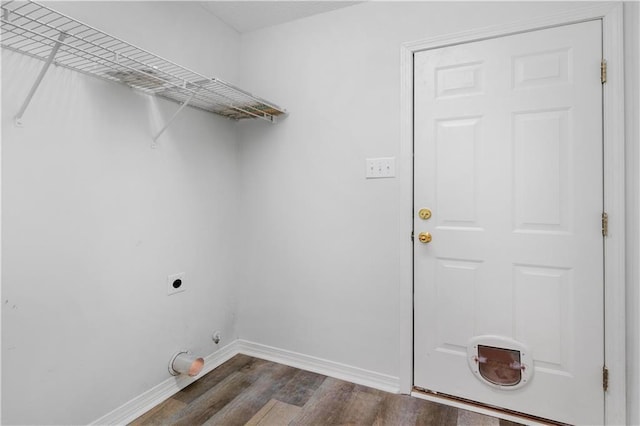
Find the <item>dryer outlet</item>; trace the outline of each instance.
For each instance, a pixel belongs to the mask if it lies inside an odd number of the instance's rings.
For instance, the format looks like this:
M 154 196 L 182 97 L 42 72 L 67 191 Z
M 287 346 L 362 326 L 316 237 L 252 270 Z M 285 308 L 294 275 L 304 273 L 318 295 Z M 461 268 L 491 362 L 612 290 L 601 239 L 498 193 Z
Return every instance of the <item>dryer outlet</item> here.
M 186 291 L 185 274 L 186 273 L 182 272 L 173 275 L 169 275 L 167 279 L 167 294 L 172 295 L 178 293 Z

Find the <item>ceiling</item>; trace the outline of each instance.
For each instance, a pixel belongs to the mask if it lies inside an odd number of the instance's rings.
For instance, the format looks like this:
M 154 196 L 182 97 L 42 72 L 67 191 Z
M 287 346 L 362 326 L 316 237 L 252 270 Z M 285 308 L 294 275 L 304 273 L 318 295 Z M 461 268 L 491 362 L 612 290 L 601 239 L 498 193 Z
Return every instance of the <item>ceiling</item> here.
M 279 24 L 349 6 L 359 3 L 361 1 L 299 1 L 207 1 L 201 2 L 202 6 L 239 32 L 243 33 L 270 26 Z

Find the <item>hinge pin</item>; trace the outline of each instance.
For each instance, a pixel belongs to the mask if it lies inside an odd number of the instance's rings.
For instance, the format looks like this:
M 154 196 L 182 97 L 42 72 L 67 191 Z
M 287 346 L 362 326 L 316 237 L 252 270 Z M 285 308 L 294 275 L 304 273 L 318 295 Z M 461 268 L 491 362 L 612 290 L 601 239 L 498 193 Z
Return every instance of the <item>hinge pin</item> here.
M 603 366 L 603 390 L 606 391 L 608 390 L 609 382 L 609 371 L 607 367 L 605 366 Z
M 602 233 L 603 237 L 607 237 L 608 235 L 608 214 L 605 212 L 603 212 L 602 215 Z
M 607 82 L 607 62 L 606 60 L 602 60 L 601 63 L 601 83 L 603 84 Z

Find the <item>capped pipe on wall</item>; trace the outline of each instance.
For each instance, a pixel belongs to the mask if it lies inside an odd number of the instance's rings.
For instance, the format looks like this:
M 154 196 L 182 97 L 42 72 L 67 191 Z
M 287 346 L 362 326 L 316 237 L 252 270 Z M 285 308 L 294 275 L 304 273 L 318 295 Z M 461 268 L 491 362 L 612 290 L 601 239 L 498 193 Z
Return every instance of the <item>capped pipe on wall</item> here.
M 172 358 L 169 364 L 169 372 L 175 376 L 182 374 L 186 374 L 193 377 L 198 375 L 204 366 L 204 358 L 192 356 L 188 351 L 184 350 L 176 353 Z

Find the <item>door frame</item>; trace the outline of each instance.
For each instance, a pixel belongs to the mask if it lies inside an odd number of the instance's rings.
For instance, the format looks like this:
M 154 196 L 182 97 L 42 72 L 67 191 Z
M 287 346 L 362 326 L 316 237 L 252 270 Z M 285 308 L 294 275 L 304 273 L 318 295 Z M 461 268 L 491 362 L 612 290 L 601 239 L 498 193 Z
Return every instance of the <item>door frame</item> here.
M 415 52 L 488 39 L 593 20 L 602 20 L 603 54 L 608 66 L 607 81 L 603 86 L 603 115 L 604 209 L 609 216 L 608 236 L 604 239 L 605 257 L 604 263 L 605 271 L 605 358 L 609 373 L 609 386 L 605 394 L 605 419 L 607 424 L 626 424 L 626 357 L 625 344 L 626 326 L 625 303 L 625 181 L 623 24 L 623 5 L 618 2 L 585 7 L 541 18 L 510 23 L 404 43 L 401 48 L 401 128 L 398 170 L 401 192 L 400 206 L 402 213 L 400 220 L 400 229 L 404 230 L 399 237 L 400 261 L 400 392 L 410 394 L 413 385 L 413 244 L 409 236 L 413 227 L 413 74 L 414 67 L 413 56 Z

